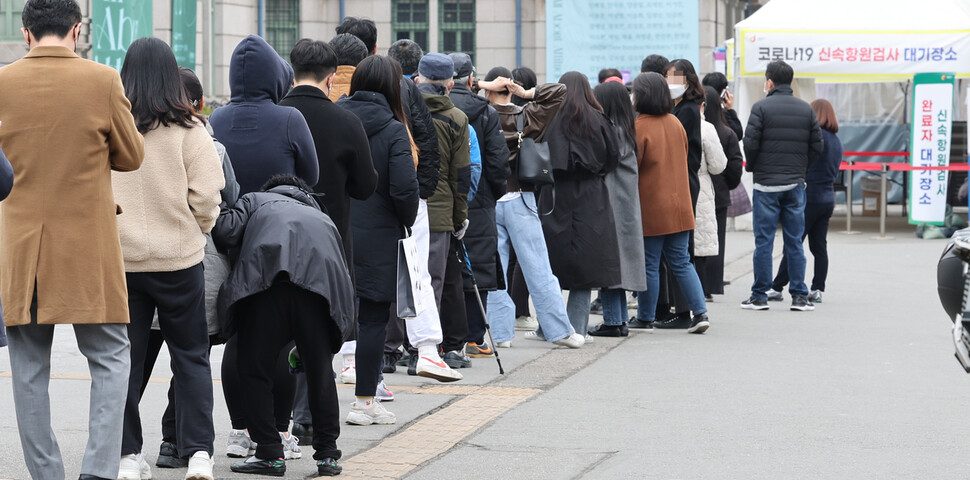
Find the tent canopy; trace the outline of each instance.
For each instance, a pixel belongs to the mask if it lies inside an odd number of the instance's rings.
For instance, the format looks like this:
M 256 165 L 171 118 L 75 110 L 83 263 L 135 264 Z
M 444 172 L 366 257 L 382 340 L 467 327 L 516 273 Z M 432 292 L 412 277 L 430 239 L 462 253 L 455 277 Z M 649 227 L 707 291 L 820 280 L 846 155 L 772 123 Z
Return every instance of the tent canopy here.
M 900 81 L 916 73 L 953 72 L 961 76 L 970 76 L 970 2 L 965 0 L 814 0 L 772 0 L 750 17 L 735 26 L 737 73 L 743 76 L 763 76 L 766 65 L 772 60 L 781 59 L 792 65 L 797 76 L 833 81 Z

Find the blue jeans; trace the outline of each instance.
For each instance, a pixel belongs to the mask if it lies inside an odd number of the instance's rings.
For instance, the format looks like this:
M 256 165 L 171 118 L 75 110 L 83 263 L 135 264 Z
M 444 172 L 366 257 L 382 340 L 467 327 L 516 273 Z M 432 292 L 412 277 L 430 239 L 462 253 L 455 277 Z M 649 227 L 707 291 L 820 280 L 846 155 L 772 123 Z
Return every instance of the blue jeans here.
M 559 282 L 552 271 L 545 241 L 533 193 L 523 191 L 520 198 L 496 204 L 496 220 L 498 235 L 498 249 L 504 273 L 508 271 L 510 247 L 514 248 L 518 263 L 523 273 L 537 313 L 537 318 L 545 338 L 551 342 L 565 338 L 575 332 L 568 318 Z M 514 337 L 515 306 L 507 290 L 499 290 L 487 295 L 487 314 L 494 342 L 511 341 Z
M 751 296 L 760 299 L 766 299 L 766 292 L 772 285 L 772 252 L 777 227 L 780 221 L 784 242 L 784 254 L 787 259 L 788 274 L 790 279 L 789 291 L 794 296 L 808 296 L 808 289 L 804 282 L 806 263 L 802 242 L 805 223 L 804 215 L 806 199 L 804 186 L 800 185 L 793 189 L 782 192 L 763 192 L 755 190 L 753 194 L 753 228 L 755 236 L 755 249 L 753 257 L 754 282 Z
M 637 318 L 643 321 L 651 322 L 655 320 L 660 288 L 659 272 L 662 254 L 666 259 L 670 270 L 684 294 L 693 315 L 699 315 L 707 312 L 703 289 L 696 271 L 690 260 L 688 245 L 690 231 L 665 235 L 644 237 L 645 261 L 647 284 L 647 290 L 638 293 L 638 307 Z
M 626 291 L 622 289 L 600 289 L 600 297 L 603 308 L 604 325 L 617 326 L 621 325 L 627 321 L 627 308 Z

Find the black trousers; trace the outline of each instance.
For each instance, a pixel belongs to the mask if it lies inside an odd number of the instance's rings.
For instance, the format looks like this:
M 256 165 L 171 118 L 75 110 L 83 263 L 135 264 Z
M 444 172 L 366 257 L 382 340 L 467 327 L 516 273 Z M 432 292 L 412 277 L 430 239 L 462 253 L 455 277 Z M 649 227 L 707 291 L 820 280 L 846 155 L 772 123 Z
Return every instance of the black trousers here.
M 185 457 L 202 450 L 212 456 L 214 436 L 212 416 L 213 403 L 212 378 L 209 360 L 209 341 L 204 306 L 204 283 L 203 268 L 201 263 L 188 269 L 172 272 L 126 273 L 130 319 L 128 334 L 131 345 L 131 365 L 122 439 L 122 455 L 142 452 L 143 440 L 139 409 L 152 321 L 157 309 L 160 328 L 172 358 L 172 368 L 175 381 L 175 398 L 183 399 L 175 404 L 176 430 L 175 435 L 179 455 Z
M 829 262 L 827 252 L 827 235 L 830 219 L 834 210 L 834 203 L 807 203 L 805 207 L 805 229 L 802 239 L 808 238 L 809 247 L 814 259 L 814 274 L 811 285 L 810 290 L 824 291 Z M 783 256 L 779 270 L 773 282 L 772 288 L 777 291 L 782 291 L 789 281 L 787 258 Z
M 149 336 L 144 369 L 142 385 L 140 391 L 142 395 L 147 387 L 155 364 L 161 348 L 164 343 L 164 338 L 160 331 L 156 330 L 151 330 Z M 176 423 L 174 406 L 175 404 L 175 396 L 174 377 L 169 383 L 168 394 L 167 392 L 168 403 L 162 417 L 161 424 L 163 442 L 176 443 Z
M 232 428 L 238 430 L 246 429 L 245 406 L 249 393 L 248 388 L 240 374 L 239 359 L 241 354 L 245 356 L 249 352 L 240 352 L 240 348 L 237 335 L 233 335 L 226 344 L 223 355 L 222 368 L 222 385 Z M 278 432 L 288 431 L 291 411 L 291 407 L 294 401 L 296 389 L 296 381 L 294 376 L 289 373 L 287 358 L 288 354 L 294 343 L 290 342 L 286 347 L 279 350 L 273 374 L 273 388 L 275 423 Z
M 451 236 L 448 250 L 447 261 L 440 303 L 439 315 L 442 327 L 443 339 L 440 349 L 445 352 L 456 351 L 460 353 L 469 332 L 469 327 L 466 312 L 465 295 L 463 286 L 462 267 L 457 256 L 457 248 L 458 240 Z
M 384 353 L 393 356 L 395 361 L 403 355 L 400 350 L 400 346 L 404 346 L 410 350 L 410 346 L 408 344 L 405 320 L 397 317 L 395 313 L 388 313 L 389 319 L 386 329 L 386 337 L 384 349 Z
M 276 283 L 267 290 L 243 300 L 236 308 L 238 331 L 236 337 L 241 354 L 237 360 L 241 379 L 247 387 L 244 408 L 245 420 L 252 440 L 257 443 L 256 457 L 263 459 L 283 458 L 283 449 L 279 436 L 274 410 L 276 406 L 273 391 L 275 374 L 281 350 L 289 351 L 288 344 L 295 342 L 307 375 L 308 397 L 312 418 L 314 459 L 340 458 L 341 452 L 335 444 L 340 432 L 339 411 L 336 388 L 332 374 L 331 354 L 333 338 L 340 335 L 330 316 L 328 301 L 321 296 L 288 283 Z M 284 406 L 288 412 L 292 407 L 293 400 L 292 396 Z
M 386 331 L 389 315 L 390 302 L 376 302 L 360 297 L 358 311 L 358 340 L 356 352 L 356 364 L 357 374 L 355 390 L 356 396 L 365 397 L 375 396 L 381 370 L 382 358 L 386 336 Z
M 476 298 L 475 299 L 475 291 L 465 292 L 465 297 L 466 315 L 468 323 L 468 334 L 465 339 L 466 342 L 472 342 L 480 345 L 485 342 L 486 328 L 486 321 L 482 316 L 481 309 Z M 487 299 L 488 291 L 478 290 L 482 301 L 482 305 L 487 307 Z
M 704 290 L 705 295 L 723 294 L 724 269 L 725 253 L 726 227 L 726 218 L 727 208 L 716 209 L 717 232 L 718 238 L 718 255 L 707 257 L 695 257 L 695 266 Z

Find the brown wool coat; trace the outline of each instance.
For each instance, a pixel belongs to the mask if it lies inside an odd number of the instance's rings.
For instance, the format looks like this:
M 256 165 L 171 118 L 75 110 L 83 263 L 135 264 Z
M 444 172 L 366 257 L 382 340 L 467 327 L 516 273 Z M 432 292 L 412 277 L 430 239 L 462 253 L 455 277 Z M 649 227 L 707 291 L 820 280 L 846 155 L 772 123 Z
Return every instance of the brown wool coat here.
M 74 324 L 129 323 L 125 274 L 116 217 L 120 212 L 113 199 L 110 170 L 131 171 L 140 167 L 144 154 L 143 137 L 137 130 L 117 71 L 81 58 L 65 47 L 34 47 L 26 57 L 0 70 L 0 143 L 15 171 L 15 186 L 8 198 L 0 204 L 0 294 L 7 326 L 30 324 L 29 309 L 36 281 L 39 324 Z
M 694 219 L 688 179 L 687 153 L 688 147 L 687 136 L 679 120 L 674 115 L 653 116 L 640 114 L 636 119 L 636 143 L 638 167 L 638 182 L 642 223 L 644 236 L 657 236 L 682 232 L 694 229 Z

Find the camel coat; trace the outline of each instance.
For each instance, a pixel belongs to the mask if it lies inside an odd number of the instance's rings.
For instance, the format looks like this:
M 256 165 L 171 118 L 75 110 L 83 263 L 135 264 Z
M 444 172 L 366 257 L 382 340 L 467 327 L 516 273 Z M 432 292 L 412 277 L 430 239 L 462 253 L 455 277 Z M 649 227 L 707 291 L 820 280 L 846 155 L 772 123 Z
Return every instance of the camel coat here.
M 672 115 L 653 116 L 640 114 L 635 120 L 636 136 L 636 148 L 639 171 L 638 185 L 639 189 L 641 216 L 644 236 L 656 236 L 672 234 L 694 229 L 694 219 L 691 201 L 687 159 L 688 143 L 687 134 L 677 118 Z
M 0 207 L 0 294 L 8 327 L 30 324 L 29 309 L 36 285 L 39 324 L 80 324 L 125 323 L 129 321 L 125 274 L 116 216 L 121 213 L 113 198 L 110 170 L 131 171 L 140 167 L 144 154 L 143 137 L 137 130 L 117 71 L 81 58 L 65 47 L 34 47 L 24 58 L 0 70 L 0 144 L 14 168 L 16 186 Z

